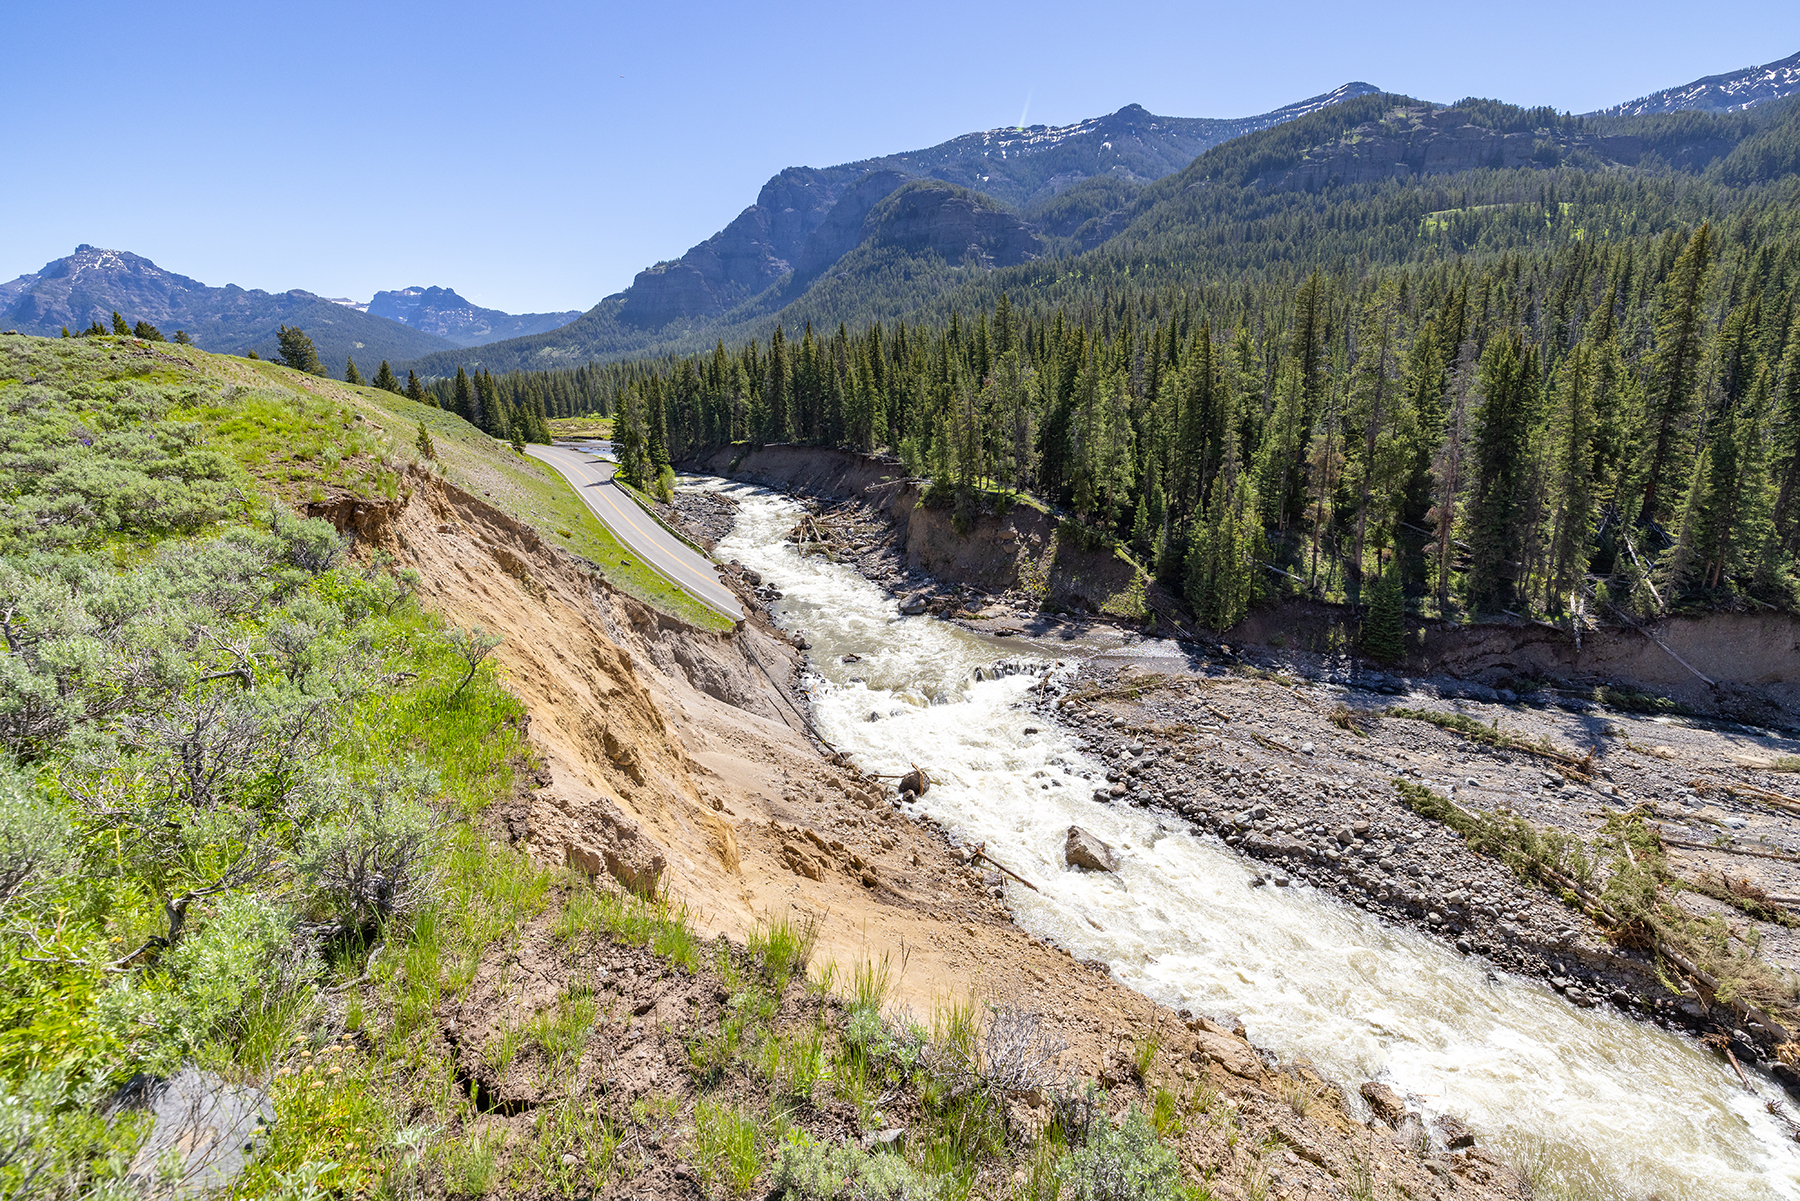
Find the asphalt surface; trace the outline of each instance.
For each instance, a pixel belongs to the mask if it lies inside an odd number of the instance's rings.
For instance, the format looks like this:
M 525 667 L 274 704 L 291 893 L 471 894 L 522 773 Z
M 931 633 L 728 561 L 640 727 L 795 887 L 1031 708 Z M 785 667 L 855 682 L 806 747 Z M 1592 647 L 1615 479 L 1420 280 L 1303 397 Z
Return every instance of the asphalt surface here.
M 639 558 L 694 597 L 736 620 L 743 618 L 743 608 L 733 593 L 721 582 L 714 564 L 668 531 L 611 480 L 617 465 L 571 447 L 531 445 L 526 452 L 551 466 L 567 478 L 601 522 Z

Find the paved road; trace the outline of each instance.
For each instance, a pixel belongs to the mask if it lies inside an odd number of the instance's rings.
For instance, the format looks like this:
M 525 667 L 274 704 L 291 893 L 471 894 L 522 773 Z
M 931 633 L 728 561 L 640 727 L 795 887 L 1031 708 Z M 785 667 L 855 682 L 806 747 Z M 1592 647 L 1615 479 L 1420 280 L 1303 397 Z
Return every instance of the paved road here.
M 732 592 L 720 582 L 715 565 L 677 538 L 644 511 L 635 500 L 611 482 L 616 465 L 570 447 L 530 445 L 526 452 L 556 469 L 569 480 L 594 513 L 633 553 L 692 595 L 736 620 L 743 618 L 742 606 Z

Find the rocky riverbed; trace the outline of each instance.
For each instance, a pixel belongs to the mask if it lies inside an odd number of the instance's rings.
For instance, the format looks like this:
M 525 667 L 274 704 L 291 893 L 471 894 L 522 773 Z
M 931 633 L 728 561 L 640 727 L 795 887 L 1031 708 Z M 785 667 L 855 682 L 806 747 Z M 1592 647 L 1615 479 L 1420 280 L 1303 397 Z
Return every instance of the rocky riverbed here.
M 1130 662 L 1107 656 L 1085 661 L 1065 695 L 1042 703 L 1110 767 L 1092 786 L 1095 803 L 1148 806 L 1205 829 L 1247 858 L 1246 887 L 1315 887 L 1390 921 L 1414 926 L 1508 971 L 1538 977 L 1580 1006 L 1610 1005 L 1665 1026 L 1730 1033 L 1740 1058 L 1755 1056 L 1792 1087 L 1800 1078 L 1779 1057 L 1770 1031 L 1741 1029 L 1733 1015 L 1690 989 L 1668 989 L 1651 955 L 1616 945 L 1586 916 L 1404 803 L 1394 781 L 1411 780 L 1475 810 L 1511 814 L 1593 844 L 1608 814 L 1648 812 L 1673 851 L 1678 875 L 1714 876 L 1766 897 L 1800 892 L 1793 820 L 1766 805 L 1732 799 L 1721 787 L 1758 774 L 1730 760 L 1788 752 L 1789 741 L 1766 733 L 1632 715 L 1445 697 L 1451 687 L 1386 696 L 1390 680 L 1377 678 L 1381 691 L 1246 669 L 1240 662 L 1136 657 Z M 1390 708 L 1408 706 L 1420 712 L 1455 713 L 1524 741 L 1594 757 L 1590 784 L 1576 784 L 1536 753 L 1486 746 L 1422 720 L 1391 715 Z M 1774 965 L 1791 969 L 1795 962 L 1794 930 L 1781 921 L 1758 921 L 1705 895 L 1683 891 L 1679 899 L 1697 917 L 1716 917 L 1743 951 L 1755 947 Z

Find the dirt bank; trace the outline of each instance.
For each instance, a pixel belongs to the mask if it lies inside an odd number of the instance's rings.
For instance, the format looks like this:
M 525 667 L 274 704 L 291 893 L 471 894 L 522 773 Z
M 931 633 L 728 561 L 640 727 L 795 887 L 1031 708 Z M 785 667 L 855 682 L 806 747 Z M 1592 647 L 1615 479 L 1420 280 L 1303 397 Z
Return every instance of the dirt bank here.
M 1516 1178 L 1476 1147 L 1450 1151 L 1441 1132 L 1421 1143 L 1413 1126 L 1368 1125 L 1353 1081 L 1347 1093 L 1319 1079 L 1303 1064 L 1277 1064 L 1220 1022 L 1169 1012 L 1018 928 L 980 870 L 967 864 L 934 829 L 904 819 L 889 788 L 826 759 L 808 736 L 787 692 L 798 662 L 796 649 L 756 613 L 731 635 L 698 632 L 612 593 L 591 571 L 485 503 L 429 475 L 415 473 L 398 501 L 377 504 L 346 498 L 315 505 L 367 550 L 380 549 L 421 573 L 423 601 L 459 626 L 477 625 L 504 638 L 495 654 L 509 685 L 530 708 L 530 736 L 544 766 L 500 826 L 537 860 L 663 888 L 691 907 L 703 932 L 745 939 L 760 921 L 786 916 L 818 925 L 820 958 L 837 962 L 846 976 L 857 963 L 886 962 L 895 970 L 894 1003 L 921 1014 L 962 998 L 1002 1000 L 1046 1015 L 1069 1047 L 1070 1067 L 1108 1083 L 1111 1106 L 1149 1102 L 1149 1080 L 1174 1082 L 1186 1090 L 1218 1090 L 1233 1115 L 1217 1149 L 1190 1151 L 1229 1171 L 1265 1172 L 1262 1148 L 1281 1148 L 1278 1171 L 1291 1196 L 1330 1195 L 1365 1169 L 1414 1196 L 1521 1196 Z M 482 966 L 470 996 L 487 1000 L 439 1014 L 441 1055 L 460 1063 L 486 1009 L 551 1005 L 588 968 L 532 936 L 530 949 Z M 664 970 L 636 963 L 617 989 L 674 1035 L 653 1044 L 679 1075 L 682 1021 L 680 988 L 663 988 Z M 493 1105 L 488 1120 L 526 1129 L 529 1097 L 518 1107 Z M 1129 1046 L 1154 1044 L 1147 1072 L 1122 1071 Z M 475 1080 L 486 1097 L 505 1093 L 506 1080 Z M 1295 1102 L 1296 1089 L 1336 1100 L 1309 1106 Z M 701 1195 L 678 1170 L 676 1193 Z M 1219 1180 L 1214 1196 L 1245 1195 Z
M 1002 514 L 957 514 L 924 504 L 918 481 L 907 478 L 898 460 L 824 448 L 778 445 L 751 450 L 729 448 L 684 465 L 689 470 L 756 483 L 817 501 L 819 546 L 925 611 L 967 622 L 987 632 L 1049 634 L 1057 619 L 1104 620 L 1185 634 L 1178 607 L 1119 550 L 1085 550 L 1060 531 L 1055 517 L 1021 504 Z M 1775 613 L 1719 613 L 1670 617 L 1638 627 L 1600 625 L 1581 630 L 1507 617 L 1472 624 L 1411 619 L 1405 661 L 1388 667 L 1395 677 L 1443 677 L 1467 683 L 1477 699 L 1554 690 L 1576 703 L 1622 692 L 1665 698 L 1681 711 L 1762 725 L 1800 728 L 1800 617 Z M 1267 658 L 1310 678 L 1347 681 L 1371 669 L 1355 655 L 1363 615 L 1353 606 L 1289 599 L 1254 611 L 1229 631 L 1212 636 L 1195 629 L 1202 642 L 1258 647 Z
M 1088 615 L 1141 622 L 1169 606 L 1130 557 L 1113 548 L 1089 549 L 1053 516 L 1028 504 L 1005 504 L 1003 512 L 958 510 L 928 503 L 918 480 L 909 478 L 897 460 L 823 448 L 776 445 L 750 450 L 732 447 L 683 466 L 688 470 L 745 481 L 818 500 L 818 522 L 808 532 L 820 551 L 856 564 L 863 574 L 901 595 L 937 602 L 932 612 L 948 611 L 961 592 L 979 593 L 980 607 L 996 605 L 1032 613 Z

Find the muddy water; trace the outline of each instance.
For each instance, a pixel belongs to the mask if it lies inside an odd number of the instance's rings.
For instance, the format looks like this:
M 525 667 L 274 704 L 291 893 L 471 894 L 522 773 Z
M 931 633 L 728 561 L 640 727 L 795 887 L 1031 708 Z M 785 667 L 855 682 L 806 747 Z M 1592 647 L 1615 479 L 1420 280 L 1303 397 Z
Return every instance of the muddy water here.
M 1689 1041 L 1603 1011 L 1580 1011 L 1534 983 L 1491 974 L 1483 964 L 1409 931 L 1388 927 L 1308 889 L 1248 888 L 1246 864 L 1218 842 L 1196 837 L 1179 822 L 1089 799 L 1103 768 L 1080 753 L 1071 735 L 1022 702 L 1040 680 L 1030 675 L 975 681 L 972 670 L 1003 657 L 1044 657 L 1031 647 L 977 635 L 929 617 L 901 618 L 893 601 L 855 573 L 783 541 L 799 506 L 758 488 L 687 481 L 727 491 L 741 502 L 738 526 L 716 553 L 755 568 L 786 595 L 775 607 L 784 626 L 804 629 L 812 645 L 812 699 L 821 731 L 871 772 L 895 772 L 914 761 L 930 766 L 935 784 L 920 808 L 1040 886 L 1041 894 L 1010 885 L 1008 899 L 1021 924 L 1082 956 L 1109 962 L 1118 979 L 1168 1005 L 1241 1018 L 1252 1040 L 1286 1058 L 1304 1054 L 1339 1081 L 1384 1080 L 1428 1114 L 1453 1113 L 1557 1193 L 1625 1198 L 1800 1198 L 1800 1151 L 1765 1107 L 1782 1094 L 1767 1080 L 1748 1093 L 1727 1068 Z M 1115 876 L 1066 869 L 1060 853 L 1068 826 L 1078 823 L 1122 850 L 1123 866 Z

